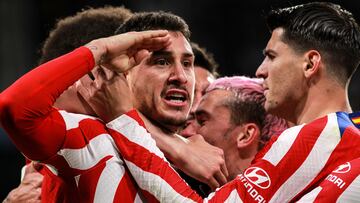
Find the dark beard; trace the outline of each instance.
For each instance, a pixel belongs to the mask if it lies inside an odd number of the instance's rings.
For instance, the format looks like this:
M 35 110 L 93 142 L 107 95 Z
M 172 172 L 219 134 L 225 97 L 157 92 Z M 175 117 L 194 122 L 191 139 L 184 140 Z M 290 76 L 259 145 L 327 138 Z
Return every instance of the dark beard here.
M 175 133 L 176 131 L 177 133 L 178 129 L 185 125 L 186 119 L 176 119 L 169 117 L 162 116 L 158 114 L 156 114 L 156 110 L 148 107 L 144 105 L 143 105 L 138 108 L 138 109 L 143 115 L 147 117 L 147 119 L 151 121 L 151 123 L 152 123 L 157 126 L 164 130 Z

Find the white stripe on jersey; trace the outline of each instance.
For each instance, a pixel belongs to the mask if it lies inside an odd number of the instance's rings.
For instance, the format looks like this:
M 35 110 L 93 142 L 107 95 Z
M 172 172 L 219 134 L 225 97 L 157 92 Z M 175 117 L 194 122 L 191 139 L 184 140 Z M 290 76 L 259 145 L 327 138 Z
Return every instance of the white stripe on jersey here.
M 132 142 L 145 148 L 156 155 L 161 158 L 165 158 L 165 156 L 164 155 L 156 145 L 155 140 L 151 138 L 151 136 L 146 130 L 146 129 L 139 125 L 137 121 L 130 117 L 126 115 L 123 115 L 106 124 L 107 127 L 116 131 L 122 134 L 123 135 Z
M 98 120 L 97 118 L 86 115 L 80 114 L 71 113 L 61 110 L 59 110 L 59 112 L 62 116 L 64 120 L 66 128 L 66 130 L 74 129 L 79 127 L 79 122 L 82 120 L 87 119 Z
M 116 150 L 114 142 L 112 138 L 109 134 L 102 134 L 97 136 L 90 140 L 88 144 L 82 148 L 78 149 L 62 149 L 58 151 L 59 155 L 63 156 L 71 168 L 83 170 L 87 170 L 94 166 L 103 158 L 110 155 L 119 157 L 118 153 Z
M 101 174 L 97 183 L 94 198 L 94 203 L 112 203 L 116 193 L 117 187 L 118 187 L 120 182 L 123 177 L 125 170 L 124 166 L 113 162 L 118 162 L 119 160 L 114 157 L 106 161 L 106 165 Z
M 289 150 L 294 142 L 299 132 L 302 128 L 305 125 L 300 125 L 285 130 L 278 138 L 276 142 L 272 145 L 268 152 L 266 153 L 262 159 L 269 161 L 272 165 L 276 166 L 279 163 Z
M 239 203 L 243 203 L 243 202 L 240 198 L 236 189 L 235 189 L 229 194 L 228 198 L 223 202 L 226 203 L 235 203 L 233 202 Z
M 292 196 L 293 197 L 304 189 L 317 175 L 322 169 L 326 163 L 331 154 L 337 145 L 340 141 L 340 134 L 337 121 L 337 117 L 335 113 L 333 113 L 328 115 L 328 120 L 325 127 L 318 138 L 309 154 L 305 160 L 302 164 L 281 186 L 276 192 L 273 196 L 269 202 L 289 202 Z
M 319 186 L 318 187 L 314 189 L 309 193 L 308 193 L 301 198 L 298 202 L 299 203 L 305 203 L 314 202 L 314 201 L 320 192 L 321 192 L 322 188 L 323 187 Z
M 135 200 L 134 198 L 134 203 L 140 203 L 147 202 L 143 200 L 142 195 L 141 197 L 139 193 L 136 193 Z
M 58 170 L 53 166 L 49 164 L 44 164 L 54 175 L 58 175 Z
M 132 174 L 135 179 L 139 178 L 140 177 L 142 179 L 137 181 L 139 187 L 146 191 L 151 191 L 151 194 L 160 202 L 194 202 L 194 201 L 190 199 L 183 196 L 172 188 L 169 184 L 160 177 L 157 175 L 143 170 L 131 162 L 125 160 L 125 162 Z M 166 193 L 162 192 L 166 190 Z
M 341 195 L 336 202 L 346 203 L 355 202 L 359 202 L 360 200 L 360 176 L 359 174 L 353 182 L 352 180 L 352 182 Z

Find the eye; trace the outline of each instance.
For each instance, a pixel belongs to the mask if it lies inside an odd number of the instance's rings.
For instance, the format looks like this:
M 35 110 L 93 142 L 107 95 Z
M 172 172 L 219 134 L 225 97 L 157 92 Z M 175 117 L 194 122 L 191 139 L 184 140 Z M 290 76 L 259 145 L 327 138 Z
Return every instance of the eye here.
M 168 62 L 169 61 L 164 58 L 158 58 L 160 59 L 156 59 L 155 62 L 156 65 L 160 65 L 163 66 L 171 64 Z
M 197 122 L 200 126 L 204 126 L 206 121 L 206 119 L 200 117 L 199 119 L 197 116 L 196 120 Z
M 185 60 L 184 62 L 183 60 L 183 66 L 186 67 L 191 67 L 193 63 L 191 63 L 193 62 L 189 60 Z
M 268 52 L 264 53 L 266 59 L 274 60 L 275 59 L 275 55 L 272 54 Z
M 267 57 L 271 60 L 272 60 L 276 57 L 274 55 L 268 54 Z

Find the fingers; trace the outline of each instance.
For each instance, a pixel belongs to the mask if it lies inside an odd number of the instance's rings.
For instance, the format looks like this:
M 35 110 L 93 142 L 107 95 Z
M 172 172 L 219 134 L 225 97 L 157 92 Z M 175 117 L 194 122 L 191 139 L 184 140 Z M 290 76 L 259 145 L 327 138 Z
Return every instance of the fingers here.
M 213 192 L 216 188 L 220 187 L 220 185 L 214 177 L 211 177 L 207 183 L 208 185 L 211 189 Z
M 222 175 L 223 174 L 224 174 L 226 181 L 224 184 L 227 182 L 227 177 L 229 177 L 229 173 L 226 166 L 226 165 L 225 161 L 221 166 Z
M 147 30 L 149 31 L 136 32 L 128 33 L 131 34 L 137 35 L 137 37 L 135 39 L 136 44 L 142 44 L 145 46 L 146 46 L 157 43 L 165 43 L 170 40 L 169 32 L 166 30 Z
M 222 165 L 221 170 L 219 170 L 209 179 L 208 184 L 211 188 L 213 192 L 216 188 L 217 188 L 227 183 L 227 174 L 223 172 L 223 167 Z M 226 173 L 227 171 L 225 164 L 223 164 L 225 167 Z
M 219 187 L 220 186 L 224 185 L 227 181 L 227 179 L 223 172 L 222 171 L 218 171 L 214 176 L 218 183 L 219 183 Z
M 76 85 L 76 91 L 87 101 L 92 97 L 97 90 L 98 89 L 96 83 L 97 80 L 94 81 L 89 78 L 84 78 L 76 82 L 75 87 Z
M 166 30 L 155 30 L 157 31 L 151 30 L 153 31 L 146 31 L 134 33 L 135 41 L 134 45 L 128 50 L 128 56 L 132 56 L 137 52 L 142 49 L 145 49 L 149 51 L 153 51 L 161 49 L 171 44 L 170 36 Z
M 34 172 L 29 174 L 28 174 L 25 176 L 23 182 L 22 180 L 22 184 L 29 185 L 31 185 L 31 187 L 36 188 L 41 187 L 43 181 L 43 177 L 40 173 L 36 172 L 36 173 Z

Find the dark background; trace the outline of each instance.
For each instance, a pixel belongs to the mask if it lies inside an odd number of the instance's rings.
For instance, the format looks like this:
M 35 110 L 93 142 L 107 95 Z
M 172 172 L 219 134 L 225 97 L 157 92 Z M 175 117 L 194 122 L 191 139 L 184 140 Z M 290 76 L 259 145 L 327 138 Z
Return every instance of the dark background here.
M 254 76 L 255 71 L 263 59 L 262 50 L 266 45 L 270 35 L 265 25 L 264 16 L 271 8 L 285 7 L 311 1 L 279 0 L 253 0 L 249 1 L 231 0 L 214 1 L 210 0 L 132 0 L 119 1 L 111 0 L 104 1 L 96 0 L 0 0 L 0 91 L 2 91 L 18 78 L 37 64 L 42 43 L 55 23 L 56 19 L 72 15 L 83 8 L 110 5 L 118 6 L 123 5 L 135 12 L 140 11 L 153 11 L 160 10 L 169 11 L 182 17 L 187 21 L 192 32 L 192 40 L 207 48 L 210 52 L 214 53 L 215 58 L 220 65 L 219 71 L 222 76 L 229 75 L 241 75 Z M 17 186 L 20 180 L 20 169 L 24 163 L 22 156 L 8 139 L 0 127 L 0 159 L 1 163 L 0 184 L 0 202 L 11 189 Z M 360 110 L 359 86 L 360 80 L 359 70 L 355 75 L 350 86 L 349 95 L 353 110 Z M 360 1 L 343 0 L 331 1 L 339 4 L 353 13 L 356 19 L 360 20 Z

